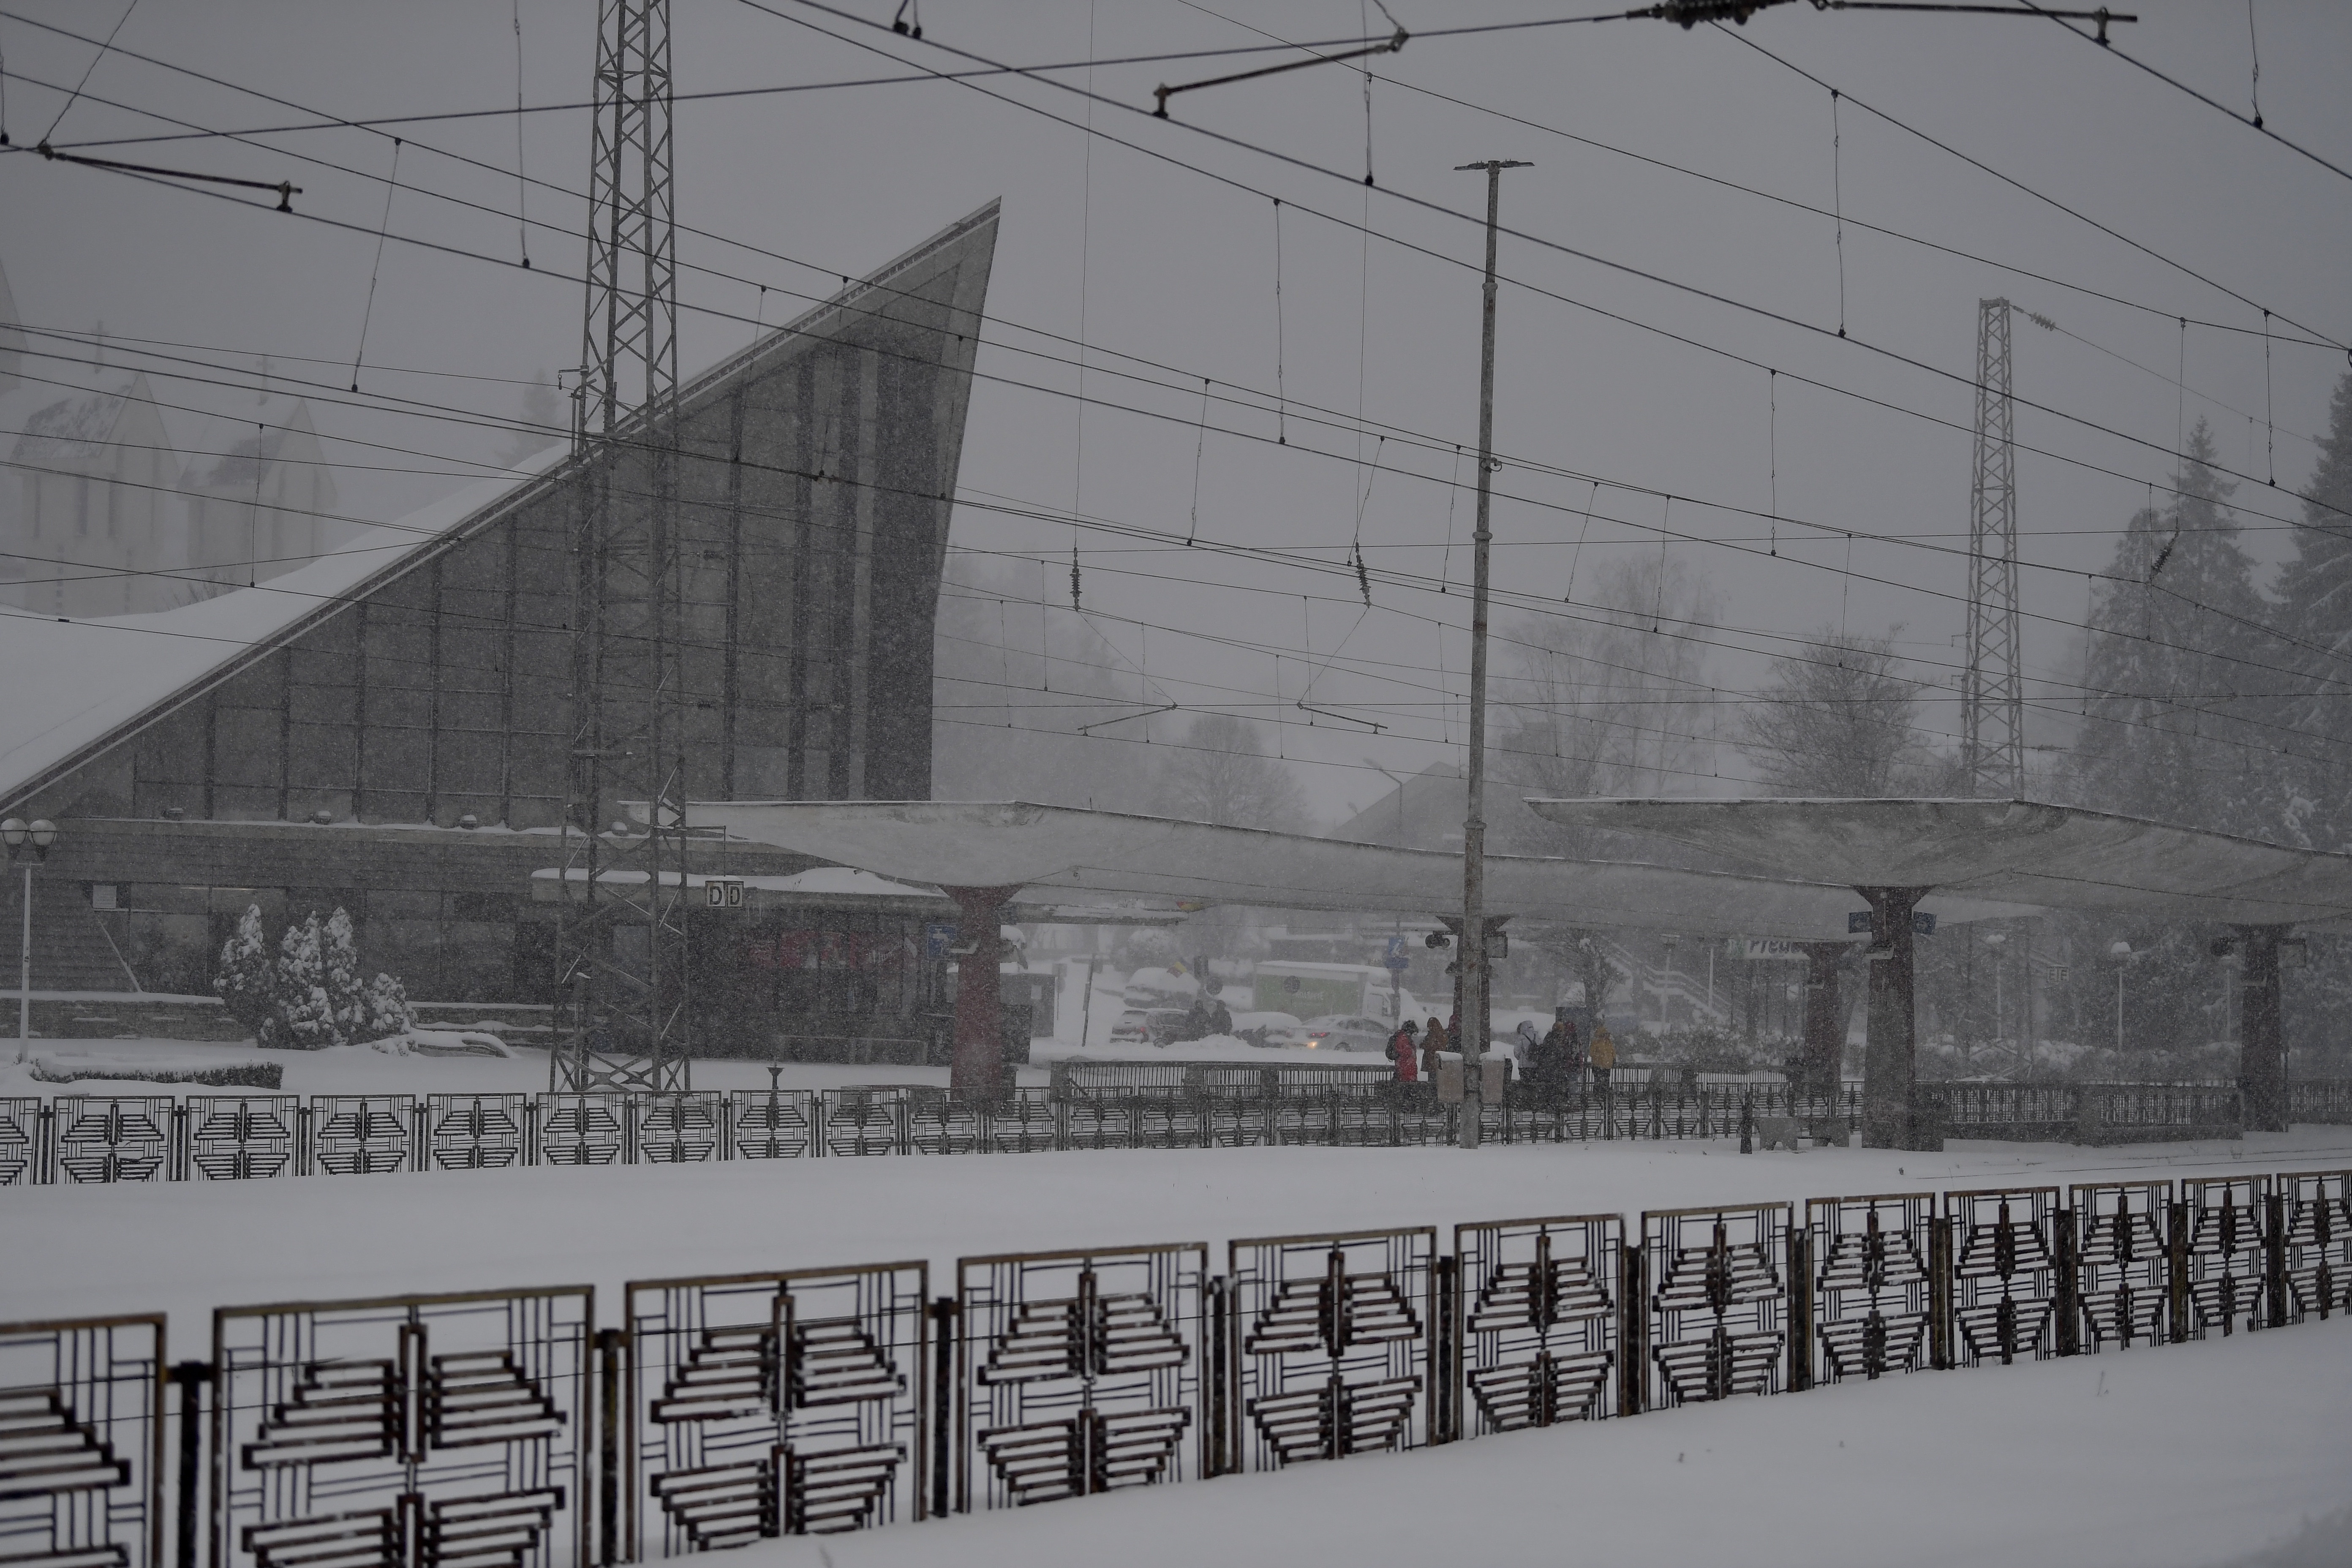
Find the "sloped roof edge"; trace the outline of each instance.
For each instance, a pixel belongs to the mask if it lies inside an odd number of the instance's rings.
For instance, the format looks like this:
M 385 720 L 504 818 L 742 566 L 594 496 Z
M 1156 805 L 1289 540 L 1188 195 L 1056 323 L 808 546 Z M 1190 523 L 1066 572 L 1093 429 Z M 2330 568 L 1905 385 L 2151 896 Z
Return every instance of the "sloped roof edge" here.
M 561 446 L 522 466 L 544 465 L 521 479 L 494 479 L 476 483 L 395 521 L 370 531 L 330 557 L 268 584 L 156 615 L 79 622 L 0 608 L 0 631 L 16 630 L 55 642 L 145 631 L 158 639 L 152 665 L 163 679 L 123 686 L 48 717 L 33 714 L 31 733 L 15 737 L 0 723 L 0 809 L 7 809 L 58 784 L 131 738 L 238 675 L 362 598 L 483 532 L 572 475 L 574 458 Z M 998 219 L 1000 198 L 989 202 L 693 378 L 677 395 L 681 416 L 757 363 L 845 314 L 877 314 L 852 303 Z M 394 546 L 377 536 L 397 531 L 414 536 L 392 559 L 366 568 L 361 558 Z M 261 605 L 245 596 L 276 593 L 289 613 L 273 625 Z M 226 645 L 215 660 L 193 668 L 181 658 L 194 648 Z M 623 426 L 624 431 L 644 428 L 642 410 Z M 71 654 L 61 654 L 60 666 L 80 668 Z

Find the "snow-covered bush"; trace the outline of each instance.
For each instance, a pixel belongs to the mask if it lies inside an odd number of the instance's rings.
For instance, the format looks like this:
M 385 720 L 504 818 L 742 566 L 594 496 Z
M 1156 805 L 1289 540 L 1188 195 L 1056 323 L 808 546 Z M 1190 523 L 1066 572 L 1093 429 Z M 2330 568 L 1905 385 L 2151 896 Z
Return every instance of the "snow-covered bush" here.
M 265 1044 L 275 1017 L 275 970 L 269 957 L 259 907 L 252 904 L 240 919 L 234 935 L 224 945 L 213 984 L 231 1016 Z
M 316 1050 L 341 1044 L 326 984 L 320 926 L 315 912 L 289 926 L 281 938 L 277 970 L 277 1009 L 270 1038 L 260 1043 L 280 1048 Z
M 355 1041 L 365 1042 L 404 1034 L 414 1027 L 415 1018 L 404 984 L 390 974 L 379 972 L 365 994 L 362 1023 L 352 1037 Z
M 370 1021 L 368 984 L 362 979 L 352 923 L 345 910 L 338 906 L 320 930 L 321 983 L 326 994 L 337 1043 L 357 1043 L 377 1037 L 366 1031 Z
M 323 923 L 314 912 L 289 925 L 280 939 L 276 959 L 270 958 L 258 905 L 249 907 L 223 952 L 214 985 L 231 1013 L 265 1048 L 311 1050 L 369 1042 L 401 1035 L 414 1027 L 414 1013 L 401 981 L 380 972 L 372 983 L 362 981 L 353 923 L 340 906 Z

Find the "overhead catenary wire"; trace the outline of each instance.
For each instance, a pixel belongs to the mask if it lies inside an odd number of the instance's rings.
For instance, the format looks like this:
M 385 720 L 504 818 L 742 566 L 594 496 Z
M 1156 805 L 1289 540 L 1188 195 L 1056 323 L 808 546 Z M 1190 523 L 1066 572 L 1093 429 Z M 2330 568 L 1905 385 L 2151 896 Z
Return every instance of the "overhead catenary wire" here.
M 1840 536 L 1856 532 L 1835 525 L 1812 522 L 1801 519 L 1791 519 L 1804 526 L 1815 528 L 1831 536 Z M 1916 548 L 1934 550 L 1941 548 L 1920 541 L 1904 539 L 1898 536 L 1885 535 L 1871 535 L 1880 542 L 1903 543 Z M 1730 506 L 1726 503 L 1706 501 L 1700 498 L 1680 498 L 1694 500 L 1699 504 L 1714 510 L 1754 515 L 1747 509 Z M 1631 494 L 1648 494 L 1663 496 L 1669 493 L 1654 488 L 1619 482 L 1619 487 Z M 2268 626 L 2257 622 L 2248 622 L 2249 628 L 2293 643 L 2294 639 L 2287 637 L 2276 628 Z M 1589 476 L 1564 468 L 1549 470 L 1581 480 Z M 1557 507 L 1555 503 L 1549 503 L 1534 500 L 1528 498 L 1517 498 L 1525 504 L 1549 507 L 1552 510 L 1568 510 Z M 1034 384 L 1012 383 L 1034 391 L 1045 392 L 1051 395 L 1068 395 L 1066 394 L 1055 394 L 1054 389 L 1037 386 Z M 1294 444 L 1291 450 L 1314 451 L 1317 455 L 1338 458 L 1338 454 L 1321 452 L 1317 448 L 1299 447 Z M 1718 540 L 1712 541 L 1694 539 L 1694 542 L 1707 542 L 1726 547 L 1734 547 L 1736 542 Z M 2340 658 L 2341 655 L 2333 655 L 2332 650 L 2314 646 L 2311 650 Z M 1616 520 L 1627 526 L 1638 527 L 1652 526 L 1636 523 L 1629 520 Z M 2068 576 L 2076 574 L 2072 569 L 2050 568 Z M 2098 580 L 2103 574 L 2087 573 L 2084 574 L 2087 580 Z M 2071 627 L 2076 624 L 2057 619 L 2053 623 Z M 1910 584 L 1895 583 L 1890 585 L 1911 587 L 1914 592 L 1922 591 Z M 1264 439 L 1264 437 L 1252 437 L 1242 432 L 1231 432 L 1248 439 Z M 1458 463 L 1457 477 L 1450 490 L 1458 492 Z M 1445 591 L 1445 583 L 1443 575 L 1440 580 L 1440 592 Z M 434 417 L 447 417 L 436 410 Z M 2184 603 L 2189 602 L 2184 596 L 2174 594 L 2174 597 L 2182 598 Z M 1058 515 L 1035 511 L 1037 516 Z M 1930 593 L 1929 596 L 1951 597 L 1948 595 L 1939 595 Z M 2051 617 L 2036 616 L 2035 619 L 2054 619 Z M 1519 466 L 1543 467 L 1539 465 L 1523 464 Z M 2237 620 L 2243 621 L 2244 617 L 2232 616 Z M 1114 405 L 1126 409 L 1128 405 Z M 1428 476 L 1415 476 L 1426 479 Z
M 1750 359 L 1698 341 L 1648 323 L 1639 321 L 1591 305 L 1584 301 L 1575 300 L 1568 296 L 1562 295 L 1551 290 L 1544 289 L 1538 286 L 1514 279 L 1521 287 L 1526 288 L 1541 297 L 1555 299 L 1601 316 L 1606 319 L 1618 321 L 1625 323 L 1656 334 L 1673 342 L 1682 342 L 1693 347 L 1698 348 L 1705 352 L 1715 353 L 1732 359 L 1739 363 L 1759 363 Z M 1810 384 L 1820 386 L 1824 389 L 1836 392 L 1843 395 L 1853 397 L 1860 401 L 1875 405 L 1883 406 L 1917 417 L 1927 419 L 1936 423 L 1950 424 L 1952 422 L 1937 420 L 1932 416 L 1927 416 L 1917 411 L 1906 408 L 1899 405 L 1891 404 L 1880 399 L 1874 399 L 1862 394 L 1854 393 L 1847 389 L 1836 387 L 1832 384 L 1815 381 L 1811 378 L 1801 377 L 1797 378 L 1805 381 Z M 2098 425 L 2095 422 L 2086 420 L 2078 416 L 2070 415 L 2059 410 L 2049 409 L 2045 411 L 2058 414 L 2060 417 L 2068 419 L 2105 434 L 2121 435 L 2121 433 L 2109 430 L 2105 427 Z M 1903 363 L 1908 363 L 1939 375 L 1949 375 L 1954 374 L 1937 371 L 1934 367 L 1926 365 L 1918 362 L 1908 359 L 1905 356 L 1892 354 L 1890 351 L 1877 349 L 1872 345 L 1864 345 L 1873 347 L 1874 352 L 1886 354 Z M 1448 257 L 1444 257 L 1436 252 L 1431 251 L 1424 247 L 1411 245 L 1407 242 L 1396 239 L 1392 237 L 1383 236 L 1382 237 L 1391 239 L 1391 242 L 1405 246 L 1407 248 L 1444 260 L 1460 264 L 1458 258 Z M 2054 457 L 2060 460 L 2076 464 L 2102 471 L 2111 471 L 2098 468 L 2097 465 L 2084 463 L 2082 459 L 2075 458 L 2061 454 L 2042 452 L 2041 448 L 2023 448 L 2045 455 Z M 1024 104 L 1019 104 L 1018 100 L 1003 99 L 1002 95 L 990 93 L 988 96 L 998 98 L 1003 101 L 1014 103 L 1020 107 L 1029 108 L 1037 112 L 1046 114 L 1046 118 L 1055 119 L 1065 124 L 1068 124 L 1072 122 L 1053 115 L 1046 111 L 1034 110 L 1034 106 Z M 1181 160 L 1170 158 L 1163 154 L 1155 153 L 1150 154 L 1171 163 L 1180 167 L 1189 169 L 1195 173 L 1207 174 L 1207 171 L 1200 169 L 1194 165 L 1185 163 Z M 441 246 L 435 246 L 433 242 L 419 240 L 410 242 L 426 246 L 431 248 L 436 248 L 446 250 L 455 254 L 475 254 L 463 251 L 452 247 Z M 1347 220 L 1333 217 L 1329 215 L 1317 212 L 1316 216 L 1322 216 L 1343 226 L 1352 227 L 1357 226 Z M 1210 177 L 1219 180 L 1223 183 L 1234 185 L 1238 188 L 1248 189 L 1248 187 L 1223 176 L 1211 175 Z M 2237 474 L 2223 468 L 2222 472 L 2231 473 L 2231 477 L 2251 479 L 2252 476 L 2245 474 Z M 1136 144 L 1113 137 L 1109 139 L 1121 144 L 1134 148 Z M 197 76 L 202 79 L 215 81 L 219 79 L 211 78 L 201 73 L 190 73 Z M 784 18 L 794 21 L 797 25 L 804 26 L 812 26 L 813 25 L 801 21 L 797 18 Z M 363 171 L 348 170 L 344 172 L 361 174 L 363 177 L 368 177 Z M 824 29 L 819 28 L 815 30 L 827 37 L 837 37 L 837 35 L 824 33 Z M 152 115 L 155 111 L 141 110 L 134 111 Z M 2028 405 L 2038 408 L 2042 408 L 2041 405 L 2033 404 L 2027 400 L 2019 401 L 2028 401 Z M 1761 312 L 1777 320 L 1786 319 L 1775 316 L 1770 312 Z M 2123 435 L 2122 438 L 2128 440 L 2137 440 L 2137 438 Z M 1091 134 L 1108 135 L 1107 133 L 1095 131 Z M 768 12 L 770 8 L 763 6 L 754 7 Z M 1031 328 L 1024 328 L 1020 330 L 1034 331 L 1037 330 Z M 272 98 L 271 101 L 284 102 L 285 100 Z M 254 89 L 241 88 L 236 90 L 250 91 Z M 478 204 L 461 203 L 460 205 L 474 205 Z M 1278 411 L 1278 421 L 1282 420 L 1283 416 Z M 794 262 L 793 265 L 808 265 L 804 263 Z M 946 74 L 935 72 L 931 74 L 943 76 Z M 2152 443 L 2140 442 L 2144 445 L 2155 445 Z M 169 120 L 169 116 L 156 116 Z M 455 200 L 457 198 L 443 197 L 448 200 Z M 772 251 L 760 253 L 773 255 Z M 871 47 L 868 46 L 859 45 L 860 47 Z M 260 94 L 258 96 L 268 97 L 271 95 Z M 744 0 L 749 5 L 753 0 Z M 352 226 L 347 225 L 339 225 L 338 226 Z M 770 13 L 781 16 L 782 13 Z M 780 259 L 792 259 L 779 257 Z M 719 276 L 728 276 L 724 274 L 716 274 Z M 841 40 L 853 42 L 855 40 Z M 727 243 L 740 243 L 730 241 Z M 236 84 L 223 84 L 232 86 Z M 1149 151 L 1138 148 L 1140 151 Z M 331 222 L 335 220 L 323 220 Z M 309 160 L 314 162 L 318 160 Z
M 2260 117 L 2258 100 L 2254 116 L 2250 118 L 2175 77 L 2114 46 L 2108 39 L 2084 32 L 2072 19 L 2045 11 L 2032 0 L 2018 0 L 2025 9 L 2043 15 L 2075 36 L 2098 44 L 2104 51 L 2233 121 L 2247 127 L 2324 169 L 2347 180 L 2352 180 L 2352 171 L 2269 128 Z M 2250 37 L 2252 30 L 2252 13 L 2249 9 Z
M 1517 229 L 1506 229 L 1514 237 L 1554 252 L 1578 258 L 1806 332 L 1817 333 L 1831 340 L 1851 342 L 1879 358 L 1908 366 L 1956 384 L 1973 385 L 1972 378 L 1962 373 L 1946 370 L 1896 351 L 1853 336 L 1837 340 L 1833 330 L 1766 307 L 1690 284 Z M 1746 356 L 1533 285 L 1521 282 L 1517 284 L 1540 296 L 1560 300 L 1603 317 L 1626 322 L 1671 341 L 1680 342 L 1738 363 L 1760 363 Z M 1184 129 L 1217 141 L 1326 177 L 1352 178 L 1312 161 L 1253 143 L 1236 136 L 1208 128 L 1178 121 Z M 1091 132 L 1154 159 L 1169 163 L 1238 190 L 1255 190 L 1244 182 L 1207 169 L 1097 128 Z M 2019 397 L 2017 403 L 2100 433 L 2161 451 L 2168 448 L 2067 411 Z M 739 0 L 744 4 L 829 37 L 897 59 L 886 50 L 824 29 L 796 16 L 790 16 L 755 0 Z M 1430 200 L 1391 193 L 1410 205 L 1433 213 L 1465 222 L 1479 222 L 1475 216 Z M 965 82 L 967 87 L 1011 105 L 1066 124 L 1075 123 L 1043 108 Z M 1388 235 L 1381 236 L 1391 243 L 1455 266 L 1470 266 L 1465 260 Z M 801 7 L 815 10 L 855 26 L 868 26 L 863 20 L 817 0 L 791 0 Z M 1342 226 L 1354 227 L 1352 221 L 1307 206 L 1309 214 Z M 1083 94 L 1085 89 L 1062 81 L 1040 79 L 1045 84 L 1064 92 Z M 931 45 L 963 58 L 985 60 L 984 57 L 944 45 Z M 1113 100 L 1101 99 L 1104 103 L 1140 114 L 1146 112 Z M 2216 470 L 2257 483 L 2262 482 L 2217 464 Z
M 398 189 L 398 163 L 402 143 L 396 137 L 394 142 L 391 173 L 386 184 L 384 202 L 357 346 L 353 358 L 350 392 L 359 392 L 359 376 L 381 266 L 394 198 Z

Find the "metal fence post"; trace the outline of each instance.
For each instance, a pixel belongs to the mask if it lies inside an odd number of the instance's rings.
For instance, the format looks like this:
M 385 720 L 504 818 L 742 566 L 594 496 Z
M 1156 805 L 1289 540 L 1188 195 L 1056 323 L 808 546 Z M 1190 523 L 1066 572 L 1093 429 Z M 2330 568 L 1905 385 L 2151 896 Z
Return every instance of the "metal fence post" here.
M 2057 1353 L 2063 1357 L 2081 1353 L 2081 1334 L 2079 1278 L 2079 1237 L 2074 1209 L 2063 1208 L 2054 1211 L 2052 1221 L 2055 1246 L 2055 1286 L 2053 1313 L 2056 1319 Z
M 1229 1313 L 1231 1302 L 1229 1279 L 1223 1275 L 1211 1277 L 1205 1283 L 1202 1297 L 1206 1363 L 1202 1382 L 1202 1404 L 1207 1451 L 1203 1466 L 1204 1477 L 1213 1478 L 1233 1472 L 1237 1467 L 1230 1440 L 1231 1362 Z
M 621 1539 L 621 1505 L 622 1348 L 625 1336 L 622 1329 L 597 1330 L 599 1394 L 597 1405 L 598 1502 L 598 1563 L 606 1568 L 625 1561 Z
M 201 1386 L 213 1381 L 214 1370 L 209 1362 L 182 1362 L 169 1370 L 169 1379 L 180 1388 L 177 1477 L 175 1562 L 178 1568 L 197 1568 L 202 1468 Z
M 1619 1319 L 1620 1384 L 1617 1414 L 1622 1415 L 1643 1413 L 1645 1404 L 1646 1365 L 1649 1333 L 1643 1237 L 1621 1242 L 1618 1302 Z
M 935 1300 L 929 1310 L 932 1324 L 930 1403 L 929 1428 L 930 1472 L 929 1517 L 945 1517 L 953 1510 L 950 1480 L 955 1426 L 958 1300 L 944 1295 Z
M 55 1181 L 55 1110 L 54 1102 L 45 1100 L 38 1110 L 36 1123 L 30 1182 L 40 1184 L 52 1184 Z
M 1460 1259 L 1456 1255 L 1441 1255 L 1434 1258 L 1433 1270 L 1435 1298 L 1432 1341 L 1430 1444 L 1433 1446 L 1456 1441 L 1461 1436 L 1460 1412 L 1462 1374 L 1460 1303 Z M 1475 1102 L 1465 1100 L 1464 1114 L 1473 1113 Z
M 2168 1285 L 2167 1315 L 2171 1342 L 2185 1342 L 2191 1328 L 2189 1286 L 2190 1214 L 2186 1202 L 2177 1198 L 2168 1205 L 2167 1279 Z
M 1792 1393 L 1812 1388 L 1812 1349 L 1814 1306 L 1813 1246 L 1810 1227 L 1793 1211 L 1787 1237 L 1790 1315 L 1788 1386 Z
M 2265 1326 L 2275 1328 L 2287 1325 L 2289 1306 L 2285 1265 L 2287 1219 L 2286 1199 L 2284 1193 L 2274 1190 L 2267 1195 L 2263 1239 L 2265 1295 L 2267 1299 Z
M 166 1181 L 184 1181 L 188 1179 L 190 1167 L 188 1112 L 185 1101 L 175 1098 L 173 1108 L 165 1174 Z
M 1955 1285 L 1951 1217 L 1947 1214 L 1930 1215 L 1928 1247 L 1928 1328 L 1930 1368 L 1948 1371 L 1956 1365 L 1952 1339 Z

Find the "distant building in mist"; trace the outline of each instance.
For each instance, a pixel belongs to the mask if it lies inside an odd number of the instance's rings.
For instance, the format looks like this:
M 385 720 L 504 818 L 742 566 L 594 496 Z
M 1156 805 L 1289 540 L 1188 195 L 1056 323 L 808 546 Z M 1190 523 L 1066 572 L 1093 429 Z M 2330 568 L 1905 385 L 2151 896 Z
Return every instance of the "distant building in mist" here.
M 71 348 L 54 357 L 33 353 L 4 272 L 0 272 L 0 606 L 78 619 L 153 613 L 295 570 L 343 542 L 354 530 L 336 517 L 338 491 L 306 406 L 299 399 L 264 395 L 253 408 L 248 433 L 217 455 L 176 453 L 152 386 L 144 374 L 105 367 L 102 339 L 83 364 Z

